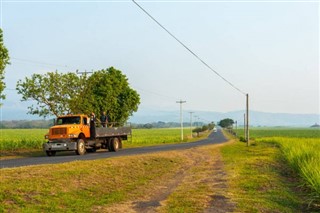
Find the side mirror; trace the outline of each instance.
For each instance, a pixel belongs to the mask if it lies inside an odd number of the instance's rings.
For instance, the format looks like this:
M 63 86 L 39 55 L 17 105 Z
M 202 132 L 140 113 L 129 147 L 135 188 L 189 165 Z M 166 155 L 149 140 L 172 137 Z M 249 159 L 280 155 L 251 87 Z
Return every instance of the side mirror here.
M 56 125 L 56 119 L 53 119 L 53 125 Z

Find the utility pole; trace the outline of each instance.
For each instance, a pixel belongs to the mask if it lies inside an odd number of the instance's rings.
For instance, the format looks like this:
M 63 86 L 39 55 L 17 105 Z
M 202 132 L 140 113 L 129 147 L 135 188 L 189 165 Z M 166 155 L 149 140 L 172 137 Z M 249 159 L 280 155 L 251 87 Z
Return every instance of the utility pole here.
M 190 126 L 191 138 L 193 138 L 192 129 L 192 114 L 195 112 L 189 112 L 190 114 Z
M 246 115 L 244 112 L 244 125 L 243 123 L 244 131 L 244 137 L 245 141 L 247 141 L 246 134 Z
M 177 101 L 175 102 L 180 104 L 180 117 L 181 131 L 181 141 L 183 141 L 183 124 L 182 109 L 182 104 L 187 102 L 185 101 L 179 100 L 181 101 Z
M 83 74 L 87 75 L 85 74 L 89 74 L 93 73 L 93 71 L 89 72 L 88 73 L 85 69 L 85 72 L 79 72 L 77 69 L 76 72 L 78 74 L 84 75 Z
M 246 132 L 247 146 L 250 146 L 249 131 L 249 94 L 246 94 Z

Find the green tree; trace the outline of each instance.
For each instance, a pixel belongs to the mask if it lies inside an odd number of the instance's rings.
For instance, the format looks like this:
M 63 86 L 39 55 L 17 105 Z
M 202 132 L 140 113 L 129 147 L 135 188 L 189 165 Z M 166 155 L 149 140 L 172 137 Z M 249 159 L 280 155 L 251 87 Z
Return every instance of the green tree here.
M 113 67 L 108 68 L 108 69 L 95 72 L 88 78 L 87 91 L 85 95 L 84 106 L 87 107 L 81 111 L 88 113 L 91 111 L 95 112 L 96 114 L 101 112 L 106 111 L 109 118 L 111 122 L 123 122 L 127 121 L 132 114 L 138 110 L 138 106 L 140 103 L 140 98 L 138 93 L 129 86 L 128 80 L 126 76 L 119 70 L 118 70 Z
M 22 101 L 32 100 L 36 101 L 37 105 L 28 107 L 30 114 L 38 114 L 39 116 L 46 117 L 52 115 L 58 116 L 59 115 L 69 113 L 75 114 L 80 113 L 88 114 L 92 112 L 99 114 L 104 111 L 106 111 L 111 122 L 126 122 L 133 112 L 137 111 L 140 100 L 138 93 L 129 86 L 128 79 L 123 75 L 121 71 L 111 67 L 105 70 L 96 71 L 89 78 L 85 75 L 79 76 L 73 73 L 61 74 L 57 72 L 49 72 L 43 75 L 37 74 L 32 75 L 31 78 L 27 78 L 23 81 L 19 80 L 17 84 L 18 93 L 22 95 Z
M 201 131 L 207 131 L 208 130 L 208 126 L 207 125 L 203 125 L 201 129 L 203 130 Z
M 214 122 L 212 122 L 208 124 L 208 129 L 210 130 L 214 129 L 215 125 Z
M 10 64 L 9 59 L 10 61 L 9 53 L 6 47 L 4 46 L 3 37 L 2 29 L 0 27 L 0 99 L 5 99 L 5 94 L 4 96 L 3 92 L 5 88 L 4 75 L 5 77 L 5 69 L 6 65 Z M 1 107 L 1 102 L 0 105 Z
M 76 74 L 72 73 L 61 74 L 56 71 L 54 72 L 49 72 L 43 75 L 39 74 L 33 74 L 30 78 L 26 77 L 24 81 L 20 80 L 17 83 L 16 90 L 17 88 L 18 94 L 22 94 L 22 101 L 26 101 L 31 100 L 36 101 L 36 106 L 32 105 L 28 107 L 29 111 L 28 113 L 38 115 L 42 117 L 45 117 L 53 115 L 57 116 L 62 114 L 71 113 L 76 106 L 73 106 L 74 102 L 74 98 L 78 97 L 82 88 L 81 84 L 81 80 Z
M 219 121 L 218 125 L 222 127 L 222 128 L 226 128 L 233 127 L 231 126 L 235 123 L 234 122 L 232 119 L 228 118 L 224 119 L 220 121 Z

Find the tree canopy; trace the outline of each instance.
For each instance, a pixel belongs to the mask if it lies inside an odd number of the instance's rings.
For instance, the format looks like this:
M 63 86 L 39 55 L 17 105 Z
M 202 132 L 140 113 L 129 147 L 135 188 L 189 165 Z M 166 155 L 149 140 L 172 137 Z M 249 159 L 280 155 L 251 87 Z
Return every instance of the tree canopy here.
M 85 99 L 83 100 L 84 106 L 81 110 L 82 112 L 89 113 L 90 111 L 94 112 L 99 113 L 106 111 L 109 118 L 111 122 L 125 122 L 132 114 L 138 110 L 138 106 L 140 103 L 140 97 L 138 93 L 130 87 L 127 78 L 121 71 L 111 67 L 107 69 L 95 72 L 89 77 L 87 81 L 87 85 L 86 94 L 84 94 Z
M 233 127 L 231 126 L 235 123 L 234 122 L 232 119 L 228 118 L 221 120 L 218 122 L 218 125 L 222 127 L 223 128 L 224 128 Z
M 5 99 L 5 94 L 4 96 L 3 92 L 5 88 L 5 84 L 4 80 L 5 70 L 6 65 L 10 64 L 9 61 L 10 60 L 9 53 L 7 49 L 4 44 L 3 39 L 3 35 L 1 27 L 0 29 L 0 99 Z M 0 105 L 1 107 L 1 102 Z
M 55 115 L 57 116 L 63 114 L 72 113 L 72 109 L 76 107 L 71 104 L 75 103 L 72 101 L 80 94 L 81 88 L 81 83 L 82 78 L 73 73 L 68 73 L 64 74 L 56 72 L 49 72 L 43 75 L 39 74 L 33 74 L 30 78 L 26 77 L 24 81 L 20 80 L 17 83 L 17 88 L 18 94 L 22 94 L 22 101 L 33 100 L 37 102 L 36 106 L 32 105 L 28 107 L 30 114 L 38 115 L 41 117 L 46 117 L 51 115 Z
M 57 72 L 49 72 L 43 75 L 37 74 L 33 74 L 30 78 L 26 77 L 23 81 L 19 79 L 17 86 L 18 93 L 22 95 L 22 101 L 33 100 L 37 102 L 37 105 L 28 107 L 30 114 L 36 114 L 40 116 L 45 117 L 52 115 L 58 116 L 59 115 L 72 113 L 73 114 L 81 113 L 88 114 L 94 111 L 98 116 L 101 112 L 106 111 L 111 122 L 126 122 L 131 114 L 137 111 L 140 100 L 139 94 L 129 86 L 128 79 L 120 70 L 110 67 L 110 68 L 97 71 L 90 76 L 85 75 L 79 76 L 73 73 L 62 74 Z

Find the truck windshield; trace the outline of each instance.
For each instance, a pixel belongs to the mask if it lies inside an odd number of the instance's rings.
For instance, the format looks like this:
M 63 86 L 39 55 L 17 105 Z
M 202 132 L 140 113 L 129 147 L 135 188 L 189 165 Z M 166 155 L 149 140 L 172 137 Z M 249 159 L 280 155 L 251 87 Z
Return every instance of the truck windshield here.
M 57 121 L 56 125 L 72 124 L 80 124 L 80 123 L 81 120 L 79 116 L 75 117 L 61 117 L 57 119 Z

